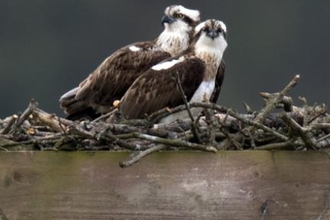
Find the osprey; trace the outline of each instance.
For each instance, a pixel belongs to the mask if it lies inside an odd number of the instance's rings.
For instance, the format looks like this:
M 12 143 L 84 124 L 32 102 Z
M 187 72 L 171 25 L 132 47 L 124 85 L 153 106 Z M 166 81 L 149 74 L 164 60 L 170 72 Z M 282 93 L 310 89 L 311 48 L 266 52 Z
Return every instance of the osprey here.
M 188 50 L 178 56 L 155 65 L 149 70 L 140 76 L 131 86 L 120 101 L 118 112 L 123 117 L 127 119 L 136 119 L 143 118 L 147 115 L 163 108 L 167 107 L 171 108 L 180 105 L 184 103 L 182 95 L 179 90 L 176 76 L 180 79 L 181 85 L 188 102 L 200 102 L 204 100 L 218 95 L 215 90 L 217 78 L 222 74 L 224 70 L 220 70 L 225 66 L 221 66 L 223 54 L 227 46 L 226 36 L 227 30 L 226 25 L 221 21 L 211 19 L 199 24 L 195 29 L 194 40 Z M 171 122 L 177 119 L 186 117 L 186 111 L 177 113 L 171 115 L 161 121 L 166 123 Z M 198 114 L 202 111 L 198 108 L 194 115 Z
M 200 21 L 200 11 L 188 9 L 180 5 L 173 5 L 166 8 L 162 21 L 165 30 L 155 40 L 135 43 L 121 48 L 105 59 L 103 63 L 83 81 L 75 88 L 64 94 L 60 99 L 60 105 L 68 116 L 69 119 L 78 119 L 82 116 L 87 115 L 93 118 L 100 114 L 112 111 L 114 100 L 120 100 L 130 86 L 142 73 L 146 72 L 149 68 L 163 60 L 179 54 L 183 51 L 187 49 L 191 42 L 193 34 L 194 28 Z

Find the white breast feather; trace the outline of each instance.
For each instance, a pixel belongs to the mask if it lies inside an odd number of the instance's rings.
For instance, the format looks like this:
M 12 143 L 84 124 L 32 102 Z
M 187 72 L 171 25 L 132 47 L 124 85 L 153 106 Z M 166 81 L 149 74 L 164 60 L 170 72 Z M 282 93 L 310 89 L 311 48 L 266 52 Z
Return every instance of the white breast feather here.
M 204 100 L 204 96 L 208 101 L 211 96 L 215 87 L 215 81 L 213 80 L 209 80 L 211 81 L 203 81 L 198 88 L 191 99 L 190 99 L 189 103 L 197 102 L 201 102 Z M 160 123 L 170 123 L 178 119 L 184 119 L 189 117 L 187 111 L 179 111 L 181 112 L 174 113 L 160 120 Z M 202 109 L 200 108 L 191 108 L 190 110 L 193 116 L 194 117 L 198 116 L 202 111 Z
M 209 100 L 214 90 L 215 86 L 215 81 L 213 80 L 209 80 L 211 81 L 203 81 L 195 92 L 193 96 L 189 102 L 202 102 L 204 99 L 204 95 L 207 100 Z

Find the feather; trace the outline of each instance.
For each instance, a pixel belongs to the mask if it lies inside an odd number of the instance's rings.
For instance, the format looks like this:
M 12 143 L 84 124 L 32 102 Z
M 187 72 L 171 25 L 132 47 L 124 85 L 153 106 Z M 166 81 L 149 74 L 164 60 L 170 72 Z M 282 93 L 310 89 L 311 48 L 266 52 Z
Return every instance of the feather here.
M 110 56 L 93 72 L 83 81 L 79 85 L 79 87 L 74 89 L 75 95 L 70 91 L 60 98 L 60 105 L 69 116 L 73 114 L 77 115 L 84 111 L 84 108 L 88 109 L 92 108 L 97 113 L 105 113 L 113 110 L 113 102 L 121 99 L 127 90 L 138 77 L 156 64 L 166 59 L 176 55 L 187 49 L 191 41 L 191 37 L 193 32 L 193 28 L 199 23 L 199 11 L 195 10 L 187 9 L 182 6 L 177 5 L 173 5 L 166 8 L 165 13 L 167 17 L 163 22 L 165 28 L 158 38 L 152 41 L 141 42 L 128 45 L 116 51 Z M 183 15 L 178 17 L 178 14 Z

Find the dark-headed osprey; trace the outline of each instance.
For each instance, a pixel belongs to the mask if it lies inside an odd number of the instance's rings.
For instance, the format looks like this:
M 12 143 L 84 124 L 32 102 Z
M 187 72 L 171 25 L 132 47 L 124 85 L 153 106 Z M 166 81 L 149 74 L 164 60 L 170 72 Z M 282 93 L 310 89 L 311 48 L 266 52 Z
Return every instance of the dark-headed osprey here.
M 212 19 L 199 24 L 195 29 L 195 33 L 194 40 L 189 49 L 181 55 L 158 64 L 154 66 L 136 80 L 128 90 L 120 101 L 118 112 L 123 117 L 127 119 L 134 119 L 143 118 L 147 115 L 163 108 L 167 107 L 171 108 L 183 104 L 184 102 L 175 77 L 179 77 L 184 92 L 186 97 L 189 102 L 202 102 L 204 98 L 209 99 L 214 96 L 217 78 L 222 71 L 223 66 L 220 66 L 224 52 L 227 46 L 226 36 L 227 30 L 226 26 L 223 22 Z M 180 118 L 185 118 L 186 111 L 170 115 L 160 122 L 170 122 Z M 200 113 L 200 110 L 194 114 Z
M 191 42 L 194 28 L 200 21 L 200 11 L 188 9 L 179 5 L 173 5 L 166 8 L 164 17 L 161 19 L 165 30 L 155 40 L 131 44 L 120 49 L 115 52 L 110 56 L 93 72 L 75 88 L 64 94 L 60 99 L 60 105 L 68 116 L 68 118 L 75 119 L 79 118 L 81 114 L 90 113 L 104 113 L 108 112 L 112 109 L 114 100 L 120 100 L 130 86 L 142 73 L 146 72 L 149 68 L 163 60 L 176 55 L 187 49 Z

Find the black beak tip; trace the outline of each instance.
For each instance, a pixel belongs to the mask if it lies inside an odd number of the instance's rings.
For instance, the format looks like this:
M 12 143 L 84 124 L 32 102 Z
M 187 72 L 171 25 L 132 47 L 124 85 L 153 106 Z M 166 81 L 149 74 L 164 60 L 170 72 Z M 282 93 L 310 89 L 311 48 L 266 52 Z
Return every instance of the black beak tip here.
M 165 23 L 169 23 L 169 24 L 174 22 L 175 20 L 175 19 L 167 15 L 164 15 L 161 20 L 161 23 L 163 27 Z
M 212 31 L 207 32 L 207 36 L 208 36 L 213 40 L 220 35 L 219 34 L 217 31 L 210 30 Z

